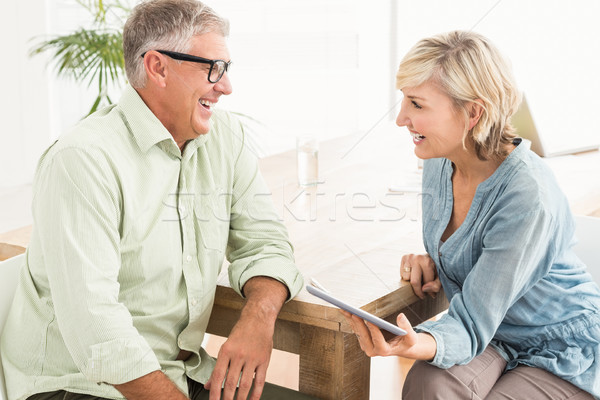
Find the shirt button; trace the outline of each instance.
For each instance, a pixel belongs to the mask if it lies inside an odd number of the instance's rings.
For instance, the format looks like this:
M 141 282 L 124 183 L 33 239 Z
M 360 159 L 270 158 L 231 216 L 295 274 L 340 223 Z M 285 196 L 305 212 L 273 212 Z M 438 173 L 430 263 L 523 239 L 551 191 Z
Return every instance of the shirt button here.
M 190 262 L 192 260 L 192 256 L 191 255 L 187 255 L 186 260 L 186 262 Z
M 438 255 L 441 259 L 442 255 L 442 252 L 440 252 L 442 251 L 438 252 Z
M 193 298 L 191 302 L 192 306 L 196 306 L 197 304 L 197 299 Z

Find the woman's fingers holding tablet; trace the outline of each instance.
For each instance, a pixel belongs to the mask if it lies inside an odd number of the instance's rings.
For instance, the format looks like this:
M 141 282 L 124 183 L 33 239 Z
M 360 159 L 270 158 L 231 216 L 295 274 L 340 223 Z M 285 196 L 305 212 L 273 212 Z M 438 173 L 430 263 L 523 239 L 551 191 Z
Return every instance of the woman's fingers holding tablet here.
M 374 347 L 372 338 L 371 333 L 364 320 L 359 317 L 348 312 L 343 310 L 340 310 L 350 325 L 358 340 L 361 348 L 365 353 L 366 355 L 371 357 L 373 356 L 372 351 Z
M 388 342 L 385 338 L 379 327 L 369 322 L 365 321 L 359 317 L 343 310 L 340 310 L 350 325 L 356 336 L 360 346 L 367 356 L 371 357 L 378 356 L 389 356 L 396 355 L 401 356 L 416 343 L 417 339 L 416 334 L 407 318 L 402 314 L 398 315 L 397 322 L 398 326 L 409 333 L 405 336 L 397 336 L 393 338 Z

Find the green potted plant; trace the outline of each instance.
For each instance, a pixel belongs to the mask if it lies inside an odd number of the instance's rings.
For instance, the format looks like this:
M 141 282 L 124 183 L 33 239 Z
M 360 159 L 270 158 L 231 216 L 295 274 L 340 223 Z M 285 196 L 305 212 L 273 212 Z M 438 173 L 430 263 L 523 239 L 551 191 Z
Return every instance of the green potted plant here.
M 71 78 L 78 82 L 87 83 L 88 87 L 97 86 L 97 96 L 89 111 L 88 115 L 100 108 L 113 102 L 108 93 L 109 86 L 122 87 L 126 81 L 125 75 L 122 42 L 122 26 L 126 16 L 131 9 L 120 0 L 76 0 L 78 4 L 87 9 L 94 20 L 90 29 L 82 27 L 71 33 L 55 36 L 34 45 L 30 52 L 31 57 L 41 53 L 50 53 L 51 61 L 54 65 L 58 77 Z

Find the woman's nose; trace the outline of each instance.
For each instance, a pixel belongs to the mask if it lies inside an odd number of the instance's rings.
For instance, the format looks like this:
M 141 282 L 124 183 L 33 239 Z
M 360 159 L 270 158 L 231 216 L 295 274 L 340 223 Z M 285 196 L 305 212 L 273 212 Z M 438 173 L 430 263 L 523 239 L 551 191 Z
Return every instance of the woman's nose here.
M 401 108 L 396 119 L 396 122 L 397 126 L 401 127 L 409 125 L 409 120 L 407 115 L 402 111 L 404 111 L 404 107 L 401 107 Z

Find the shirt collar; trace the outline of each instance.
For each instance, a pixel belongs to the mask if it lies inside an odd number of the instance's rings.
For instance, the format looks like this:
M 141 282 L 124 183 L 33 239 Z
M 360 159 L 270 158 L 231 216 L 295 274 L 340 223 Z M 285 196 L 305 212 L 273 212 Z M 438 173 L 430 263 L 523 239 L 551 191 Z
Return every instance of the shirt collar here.
M 127 85 L 120 100 L 118 105 L 121 110 L 132 135 L 142 152 L 146 152 L 155 145 L 164 142 L 160 147 L 166 150 L 172 148 L 181 156 L 179 149 L 172 136 L 160 121 L 148 107 L 138 93 L 131 85 Z M 201 135 L 186 145 L 186 152 L 188 147 L 196 149 L 206 142 L 208 135 Z
M 489 190 L 502 181 L 507 174 L 511 173 L 514 169 L 519 167 L 526 156 L 528 150 L 526 147 L 524 142 L 520 142 L 499 166 L 494 173 L 479 185 L 478 190 Z

